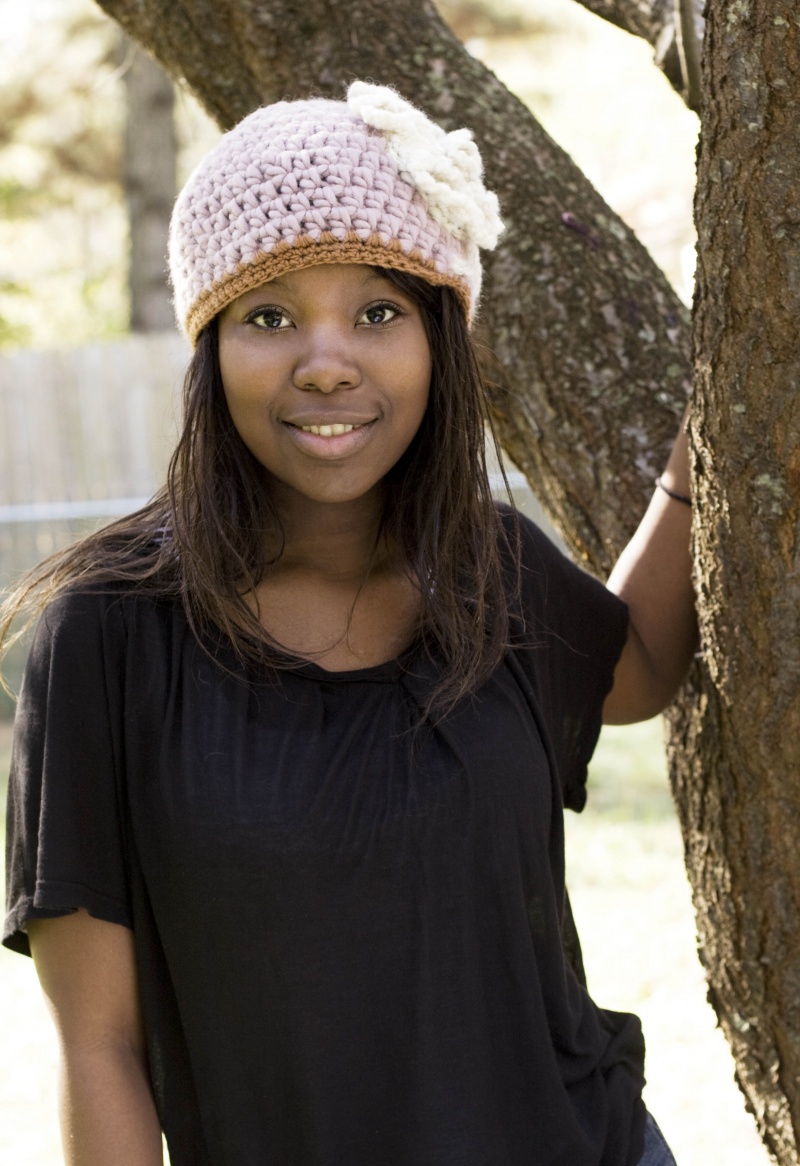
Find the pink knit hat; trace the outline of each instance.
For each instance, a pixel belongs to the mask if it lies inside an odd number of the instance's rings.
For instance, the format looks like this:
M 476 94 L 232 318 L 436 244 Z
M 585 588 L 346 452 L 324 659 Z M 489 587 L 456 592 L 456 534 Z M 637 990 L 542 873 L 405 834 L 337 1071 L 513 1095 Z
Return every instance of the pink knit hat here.
M 246 292 L 286 272 L 323 263 L 361 263 L 409 271 L 433 283 L 454 287 L 470 320 L 474 313 L 482 281 L 478 248 L 493 248 L 502 229 L 496 196 L 483 187 L 481 158 L 468 130 L 445 132 L 392 89 L 355 81 L 343 102 L 320 99 L 275 104 L 255 111 L 226 134 L 192 174 L 175 204 L 170 231 L 170 268 L 177 319 L 194 346 L 201 329 L 230 302 Z

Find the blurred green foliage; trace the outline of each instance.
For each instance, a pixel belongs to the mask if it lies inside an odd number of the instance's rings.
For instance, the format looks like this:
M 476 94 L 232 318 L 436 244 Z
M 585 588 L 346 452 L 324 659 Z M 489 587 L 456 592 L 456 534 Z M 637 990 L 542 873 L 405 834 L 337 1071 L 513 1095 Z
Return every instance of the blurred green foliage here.
M 124 77 L 133 60 L 131 47 L 119 28 L 89 0 L 0 0 L 0 349 L 22 344 L 45 348 L 81 345 L 126 332 L 129 314 L 127 278 L 128 225 L 123 186 L 123 140 L 126 110 Z M 179 88 L 176 118 L 180 149 L 179 168 L 185 176 L 220 134 L 187 91 Z
M 47 346 L 82 342 L 124 330 L 127 314 L 124 265 L 126 223 L 121 200 L 120 134 L 124 110 L 119 76 L 120 37 L 115 25 L 83 0 L 61 0 L 57 5 L 43 0 L 24 5 L 4 0 L 0 4 L 0 303 L 0 347 L 24 344 Z

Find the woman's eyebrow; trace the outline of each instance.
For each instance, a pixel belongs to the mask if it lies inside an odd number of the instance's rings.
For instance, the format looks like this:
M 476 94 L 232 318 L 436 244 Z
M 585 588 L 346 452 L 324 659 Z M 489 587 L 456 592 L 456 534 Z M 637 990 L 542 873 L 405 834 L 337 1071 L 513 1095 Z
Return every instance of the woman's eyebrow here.
M 362 281 L 362 285 L 373 281 L 377 281 L 391 283 L 391 281 L 387 279 L 386 275 L 381 272 L 373 270 L 371 267 L 366 267 L 366 273 Z

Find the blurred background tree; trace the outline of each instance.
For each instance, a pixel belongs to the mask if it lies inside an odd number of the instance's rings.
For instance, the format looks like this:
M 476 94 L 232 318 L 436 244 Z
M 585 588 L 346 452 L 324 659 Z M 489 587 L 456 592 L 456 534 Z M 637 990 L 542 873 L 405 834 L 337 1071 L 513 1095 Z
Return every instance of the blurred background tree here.
M 192 100 L 178 92 L 159 66 L 131 42 L 90 0 L 35 0 L 22 6 L 15 0 L 0 0 L 3 70 L 0 85 L 0 348 L 70 346 L 136 331 L 171 329 L 173 318 L 165 276 L 166 232 L 176 187 L 181 148 L 200 154 L 218 133 Z
M 170 216 L 177 191 L 177 138 L 174 115 L 175 97 L 173 82 L 148 55 L 120 34 L 121 73 L 125 92 L 125 114 L 123 160 L 121 179 L 127 211 L 129 246 L 128 277 L 129 327 L 133 333 L 166 330 L 173 327 L 174 318 L 169 290 L 164 274 Z
M 71 344 L 121 331 L 126 326 L 127 306 L 119 257 L 126 247 L 126 221 L 120 198 L 123 110 L 122 94 L 118 84 L 118 32 L 94 7 L 69 1 L 50 6 L 49 19 L 31 25 L 33 10 L 6 0 L 1 9 L 7 58 L 0 96 L 0 341 L 46 345 Z

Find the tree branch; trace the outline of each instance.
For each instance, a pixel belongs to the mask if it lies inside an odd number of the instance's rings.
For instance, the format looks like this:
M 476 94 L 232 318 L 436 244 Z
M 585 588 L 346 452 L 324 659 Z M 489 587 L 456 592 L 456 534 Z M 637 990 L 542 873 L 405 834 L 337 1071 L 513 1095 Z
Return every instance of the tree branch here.
M 683 78 L 684 98 L 689 108 L 699 113 L 701 100 L 701 45 L 704 17 L 699 17 L 699 26 L 694 0 L 675 0 L 675 19 L 676 41 L 680 57 Z
M 700 51 L 703 33 L 705 0 L 577 0 L 588 10 L 631 34 L 647 41 L 655 49 L 655 61 L 690 108 L 697 112 L 699 108 Z

